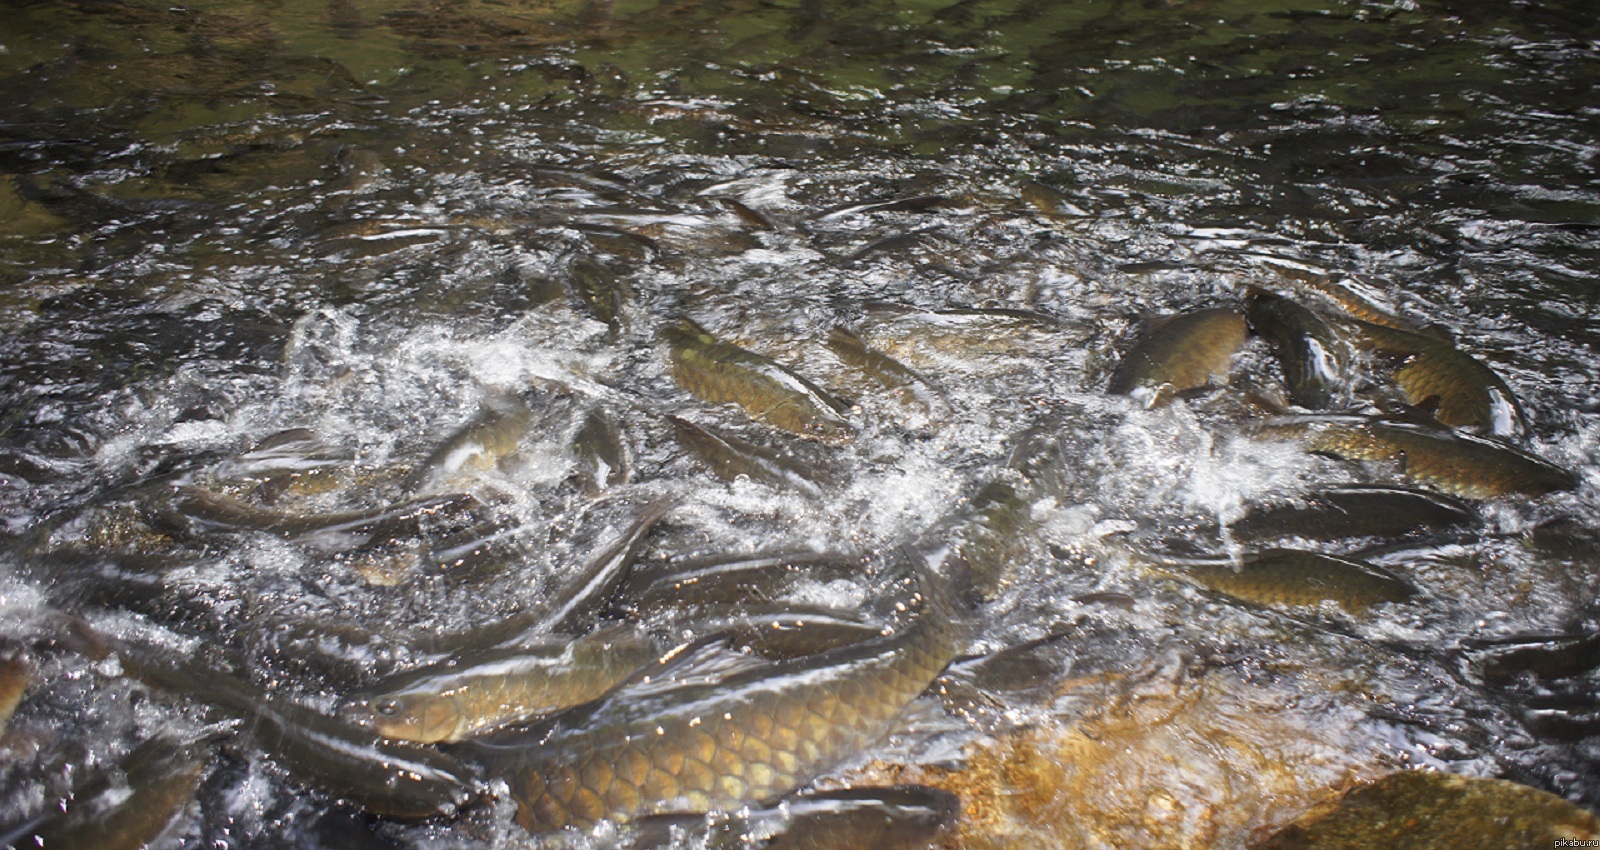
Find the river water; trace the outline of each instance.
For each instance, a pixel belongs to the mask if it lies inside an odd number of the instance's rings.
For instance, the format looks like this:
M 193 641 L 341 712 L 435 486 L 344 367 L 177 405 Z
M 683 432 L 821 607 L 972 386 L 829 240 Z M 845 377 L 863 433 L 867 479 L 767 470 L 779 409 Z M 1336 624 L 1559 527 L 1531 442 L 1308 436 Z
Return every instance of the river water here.
M 698 557 L 792 551 L 860 553 L 870 562 L 960 514 L 1027 432 L 1055 440 L 1060 480 L 1024 510 L 1009 577 L 976 615 L 975 655 L 1050 637 L 1025 685 L 914 703 L 888 741 L 818 781 L 928 781 L 963 793 L 966 814 L 950 846 L 1244 846 L 1356 782 L 1409 766 L 1512 779 L 1600 808 L 1600 676 L 1590 655 L 1600 623 L 1600 288 L 1600 180 L 1600 25 L 1584 3 L 1148 2 L 520 2 L 389 0 L 24 2 L 0 26 L 0 638 L 34 670 L 0 761 L 0 823 L 21 821 L 158 731 L 225 737 L 168 840 L 176 846 L 328 846 L 339 792 L 293 776 L 192 699 L 155 694 L 60 636 L 62 617 L 198 654 L 284 700 L 328 712 L 352 689 L 429 659 L 425 641 L 535 606 L 645 503 L 673 500 L 636 567 L 646 575 Z M 1437 328 L 1507 381 L 1530 420 L 1517 445 L 1576 474 L 1575 490 L 1478 502 L 1468 531 L 1305 545 L 1366 558 L 1413 581 L 1417 598 L 1364 611 L 1247 606 L 1142 566 L 1132 552 L 1150 540 L 1220 555 L 1242 545 L 1220 531 L 1252 505 L 1292 499 L 1333 483 L 1398 481 L 1390 467 L 1344 463 L 1258 433 L 1278 378 L 1265 342 L 1252 338 L 1214 389 L 1150 409 L 1104 387 L 1141 318 L 1239 302 L 1288 275 L 1348 281 L 1412 322 Z M 527 399 L 533 425 L 499 463 L 449 482 L 479 500 L 518 555 L 472 574 L 367 570 L 341 541 L 170 520 L 178 486 L 227 492 L 257 506 L 316 515 L 398 503 L 414 468 L 486 404 L 511 394 Z M 661 331 L 681 317 L 792 367 L 852 403 L 847 442 L 804 441 L 684 392 L 671 376 Z M 717 478 L 676 438 L 667 413 L 789 451 L 817 474 L 809 484 Z M 427 822 L 361 821 L 361 838 L 404 846 L 522 846 L 505 802 L 482 813 Z M 839 324 L 926 376 L 938 397 L 925 405 L 864 380 L 824 344 Z M 252 447 L 291 428 L 317 444 L 296 469 L 329 469 L 329 485 L 250 490 Z M 630 480 L 586 489 L 573 438 L 590 410 L 622 434 Z M 886 590 L 871 574 L 799 581 L 779 601 L 875 611 Z M 1497 663 L 1511 649 L 1565 642 L 1555 673 Z M 1362 383 L 1343 408 L 1369 414 L 1381 403 Z

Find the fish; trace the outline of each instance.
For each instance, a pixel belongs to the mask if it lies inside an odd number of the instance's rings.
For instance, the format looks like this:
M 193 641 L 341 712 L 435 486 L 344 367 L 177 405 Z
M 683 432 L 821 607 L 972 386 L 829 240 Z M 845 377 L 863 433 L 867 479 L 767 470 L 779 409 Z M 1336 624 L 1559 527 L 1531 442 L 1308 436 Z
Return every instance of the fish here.
M 1309 450 L 1351 460 L 1398 460 L 1407 478 L 1447 494 L 1466 499 L 1488 499 L 1511 495 L 1537 497 L 1564 490 L 1574 489 L 1578 483 L 1576 476 L 1546 460 L 1502 443 L 1424 424 L 1377 418 L 1331 417 L 1310 424 L 1312 433 L 1307 444 Z M 1291 429 L 1304 430 L 1305 424 L 1289 425 Z
M 1114 370 L 1106 390 L 1112 394 L 1140 395 L 1148 397 L 1147 406 L 1158 406 L 1179 393 L 1206 386 L 1214 376 L 1225 374 L 1233 356 L 1244 344 L 1249 330 L 1243 315 L 1230 308 L 1208 308 L 1185 313 L 1158 317 L 1146 322 L 1131 347 Z
M 1030 551 L 1027 532 L 1033 529 L 1031 514 L 1033 501 L 1009 482 L 997 479 L 988 482 L 973 495 L 967 507 L 941 526 L 940 535 L 951 541 L 955 552 L 963 559 L 970 573 L 972 588 L 986 601 L 992 600 L 1012 581 L 1015 564 Z
M 813 498 L 821 497 L 824 486 L 832 484 L 823 465 L 805 461 L 779 445 L 762 445 L 670 415 L 668 419 L 679 442 L 704 463 L 720 478 L 731 481 L 744 477 L 765 483 L 781 489 L 792 489 Z
M 941 393 L 930 380 L 886 354 L 868 346 L 862 338 L 847 328 L 835 325 L 829 332 L 828 347 L 841 361 L 859 370 L 883 387 L 902 392 L 930 413 L 942 407 Z
M 802 580 L 827 581 L 860 577 L 866 569 L 865 559 L 858 555 L 803 551 L 689 560 L 660 575 L 638 576 L 638 586 L 624 589 L 620 595 L 630 598 L 629 606 L 639 617 L 650 617 L 691 600 L 696 605 L 714 604 L 747 605 L 781 597 Z
M 0 661 L 0 738 L 4 735 L 9 721 L 33 682 L 34 675 L 32 667 L 20 652 Z
M 597 408 L 588 411 L 573 438 L 573 449 L 578 468 L 576 475 L 584 494 L 594 497 L 607 490 L 628 483 L 632 474 L 632 462 L 627 444 L 609 417 Z
M 1268 549 L 1246 555 L 1236 563 L 1232 558 L 1188 559 L 1157 556 L 1150 561 L 1159 570 L 1240 600 L 1262 605 L 1316 605 L 1324 601 L 1333 601 L 1352 613 L 1358 613 L 1375 604 L 1404 602 L 1420 592 L 1411 582 L 1385 569 L 1353 559 L 1294 549 Z
M 1351 537 L 1393 537 L 1421 530 L 1440 530 L 1477 523 L 1477 515 L 1469 506 L 1452 498 L 1416 489 L 1379 485 L 1351 485 L 1324 490 L 1311 495 L 1300 505 L 1253 508 L 1228 527 L 1234 539 L 1243 541 L 1292 536 L 1315 540 L 1332 540 Z
M 1600 668 L 1600 632 L 1574 633 L 1525 637 L 1497 640 L 1480 665 L 1485 681 L 1501 684 L 1511 681 L 1526 673 L 1546 680 L 1576 677 Z
M 898 564 L 913 574 L 914 587 L 900 600 L 901 614 L 888 633 L 822 653 L 776 662 L 730 661 L 721 639 L 699 641 L 624 683 L 599 700 L 550 719 L 514 737 L 471 743 L 487 775 L 504 779 L 517 808 L 516 821 L 530 832 L 589 826 L 602 820 L 629 821 L 650 815 L 734 809 L 789 792 L 858 753 L 888 731 L 902 711 L 944 669 L 965 641 L 965 626 L 956 622 L 950 576 L 938 574 L 925 553 L 909 544 L 898 551 Z
M 879 850 L 925 850 L 954 825 L 962 810 L 959 796 L 927 785 L 852 787 L 787 796 L 771 806 L 753 807 L 731 818 L 708 818 L 701 816 L 663 816 L 642 822 L 624 846 L 630 850 L 665 850 L 670 847 L 694 846 L 714 850 L 841 850 L 852 848 Z
M 315 535 L 359 537 L 365 540 L 402 536 L 415 530 L 420 522 L 436 516 L 462 514 L 482 504 L 473 496 L 466 494 L 440 495 L 414 499 L 378 508 L 320 514 L 309 514 L 259 507 L 239 499 L 191 486 L 180 486 L 175 489 L 171 508 L 179 522 L 191 521 L 203 527 L 233 531 L 244 530 L 268 532 L 291 538 L 299 538 Z
M 1254 846 L 1262 850 L 1341 850 L 1345 848 L 1404 847 L 1432 850 L 1461 847 L 1500 848 L 1545 848 L 1565 846 L 1590 846 L 1600 835 L 1600 817 L 1554 794 L 1508 780 L 1453 775 L 1432 770 L 1402 770 L 1352 790 L 1340 800 L 1322 804 Z
M 572 291 L 581 303 L 595 319 L 608 326 L 613 337 L 622 330 L 622 314 L 631 294 L 618 271 L 589 257 L 579 257 L 568 266 L 568 277 Z
M 1512 390 L 1495 372 L 1447 340 L 1421 333 L 1398 329 L 1363 321 L 1354 321 L 1360 345 L 1372 351 L 1404 359 L 1392 370 L 1392 378 L 1403 394 L 1407 404 L 1422 408 L 1431 408 L 1432 414 L 1441 424 L 1456 428 L 1471 428 L 1487 434 L 1515 437 L 1526 430 L 1526 414 Z
M 452 814 L 480 793 L 471 772 L 454 758 L 433 748 L 385 740 L 374 731 L 270 694 L 242 678 L 150 644 L 121 640 L 112 643 L 125 671 L 152 689 L 207 705 L 242 722 L 241 729 L 260 749 L 298 780 L 380 816 L 413 819 Z
M 516 450 L 531 421 L 532 411 L 519 396 L 508 392 L 486 397 L 477 414 L 436 448 L 405 481 L 406 492 L 425 495 L 435 493 L 473 472 L 491 469 Z
M 1342 282 L 1327 274 L 1316 273 L 1311 270 L 1274 265 L 1275 281 L 1268 287 L 1286 289 L 1298 296 L 1314 298 L 1329 306 L 1343 315 L 1365 322 L 1406 331 L 1418 330 L 1416 324 L 1399 316 L 1382 298 L 1368 286 L 1347 278 Z
M 838 442 L 850 438 L 849 406 L 805 378 L 766 357 L 717 339 L 694 321 L 682 318 L 662 332 L 669 346 L 670 371 L 679 385 L 696 397 L 712 403 L 735 402 L 754 419 L 807 438 Z
M 377 685 L 371 694 L 351 700 L 341 711 L 346 717 L 374 729 L 387 738 L 422 743 L 454 742 L 486 730 L 564 709 L 598 697 L 638 669 L 660 657 L 663 648 L 645 634 L 629 628 L 609 628 L 573 639 L 547 639 L 536 644 L 464 654 L 393 677 Z
M 1348 343 L 1331 324 L 1312 311 L 1285 297 L 1258 290 L 1251 293 L 1246 300 L 1246 316 L 1252 331 L 1270 341 L 1282 370 L 1289 399 L 1292 403 L 1311 410 L 1327 409 L 1348 390 L 1352 371 L 1353 354 Z
M 1029 340 L 1042 339 L 1052 345 L 1061 344 L 1067 326 L 1061 319 L 1042 312 L 1017 308 L 951 308 L 928 310 L 891 302 L 869 301 L 862 305 L 868 322 L 867 337 L 891 356 L 905 360 L 929 360 L 928 353 L 959 357 L 994 354 L 1013 354 Z
M 627 527 L 590 555 L 572 578 L 565 582 L 546 604 L 481 626 L 448 633 L 435 633 L 417 638 L 414 643 L 418 650 L 432 654 L 451 654 L 488 647 L 515 645 L 531 636 L 572 635 L 586 633 L 629 575 L 652 528 L 677 504 L 672 498 L 662 498 L 640 507 Z
M 49 812 L 10 830 L 0 829 L 0 846 L 52 848 L 62 850 L 142 850 L 153 845 L 174 826 L 195 795 L 210 757 L 205 747 L 197 742 L 186 742 L 160 734 L 139 744 L 117 763 L 115 771 L 93 772 L 75 787 L 70 796 Z

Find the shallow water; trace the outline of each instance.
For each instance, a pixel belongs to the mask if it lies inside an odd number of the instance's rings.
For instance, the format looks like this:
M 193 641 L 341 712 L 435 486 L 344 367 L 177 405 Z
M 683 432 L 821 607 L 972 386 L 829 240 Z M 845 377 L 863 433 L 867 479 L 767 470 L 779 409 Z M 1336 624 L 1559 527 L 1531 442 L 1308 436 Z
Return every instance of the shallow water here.
M 0 283 L 0 596 L 5 640 L 37 669 L 0 762 L 0 824 L 35 813 L 87 765 L 108 763 L 161 728 L 196 734 L 211 719 L 190 705 L 156 698 L 59 638 L 58 610 L 113 634 L 209 645 L 220 662 L 282 697 L 324 710 L 379 675 L 426 660 L 423 641 L 535 605 L 645 502 L 677 498 L 639 570 L 697 556 L 790 550 L 886 553 L 960 512 L 1032 425 L 1060 440 L 1060 485 L 1031 504 L 1013 575 L 978 615 L 977 652 L 1065 631 L 1047 687 L 953 714 L 926 696 L 885 748 L 837 772 L 968 784 L 962 843 L 1239 847 L 1352 781 L 1411 764 L 1514 779 L 1600 808 L 1600 715 L 1594 666 L 1561 675 L 1485 672 L 1508 645 L 1597 630 L 1596 540 L 1600 538 L 1600 309 L 1596 293 L 1600 31 L 1583 4 L 1275 3 L 527 3 L 286 0 L 272 3 L 28 3 L 0 29 Z M 1522 446 L 1578 475 L 1575 491 L 1476 504 L 1482 525 L 1447 536 L 1311 544 L 1367 557 L 1417 584 L 1420 598 L 1363 612 L 1245 607 L 1141 566 L 1128 542 L 1155 539 L 1220 553 L 1238 545 L 1213 529 L 1252 505 L 1334 483 L 1395 480 L 1390 469 L 1339 462 L 1257 434 L 1249 390 L 1272 394 L 1279 379 L 1262 340 L 1248 342 L 1224 387 L 1151 410 L 1102 390 L 1140 317 L 1237 302 L 1288 267 L 1360 281 L 1404 318 L 1439 327 L 1508 382 L 1532 421 Z M 520 553 L 505 568 L 467 576 L 404 572 L 392 587 L 361 572 L 345 541 L 148 522 L 183 484 L 263 498 L 240 482 L 241 453 L 285 428 L 312 428 L 325 446 L 332 484 L 277 494 L 276 508 L 314 513 L 395 503 L 411 470 L 498 392 L 525 395 L 534 425 L 502 463 L 458 476 Z M 680 316 L 787 364 L 853 403 L 854 438 L 839 446 L 801 441 L 677 388 L 658 332 Z M 332 805 L 246 745 L 217 758 L 172 840 L 187 846 L 326 845 L 311 824 Z M 714 477 L 675 441 L 667 413 L 790 450 L 827 473 L 817 490 Z M 632 478 L 596 501 L 575 484 L 574 435 L 589 408 L 613 420 L 632 453 Z M 940 395 L 927 407 L 866 381 L 825 347 L 839 323 L 926 376 Z M 517 845 L 505 806 L 461 821 L 378 827 L 400 846 Z M 983 806 L 982 775 L 962 763 L 1024 765 L 1059 744 L 1077 773 L 992 770 L 1000 784 L 1045 780 L 1020 807 Z M 1018 307 L 1058 321 L 964 329 L 875 307 L 880 301 L 927 310 Z M 793 600 L 873 610 L 892 601 L 868 576 L 802 585 Z M 1122 762 L 1084 747 L 1154 725 Z M 1352 394 L 1362 412 L 1381 394 L 1375 376 Z M 1172 804 L 1145 812 L 1155 788 Z

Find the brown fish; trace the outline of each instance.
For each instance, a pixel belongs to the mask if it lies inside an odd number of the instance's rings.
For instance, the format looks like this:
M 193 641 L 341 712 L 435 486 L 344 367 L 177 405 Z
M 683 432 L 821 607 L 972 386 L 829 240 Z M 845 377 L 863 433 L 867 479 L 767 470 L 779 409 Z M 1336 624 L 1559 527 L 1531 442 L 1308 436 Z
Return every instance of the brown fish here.
M 1176 315 L 1158 317 L 1147 322 L 1138 335 L 1134 344 L 1115 369 L 1107 388 L 1108 392 L 1120 394 L 1149 393 L 1149 406 L 1161 405 L 1178 393 L 1205 386 L 1214 376 L 1226 374 L 1233 355 L 1245 342 L 1248 332 L 1246 321 L 1238 311 L 1228 308 L 1209 308 Z
M 0 736 L 4 735 L 7 724 L 33 681 L 33 669 L 20 653 L 0 661 Z
M 662 332 L 669 346 L 669 358 L 673 375 L 679 385 L 697 397 L 713 403 L 734 402 L 742 407 L 755 419 L 802 436 L 832 441 L 842 441 L 850 436 L 849 407 L 807 379 L 772 360 L 716 338 L 694 321 L 682 319 Z
M 1459 498 L 1484 499 L 1514 494 L 1535 497 L 1575 488 L 1579 482 L 1573 474 L 1533 455 L 1495 441 L 1454 432 L 1443 428 L 1392 420 L 1333 417 L 1287 426 L 1296 430 L 1310 430 L 1309 449 L 1351 460 L 1387 460 L 1399 462 L 1407 478 Z
M 1476 429 L 1496 435 L 1515 435 L 1525 430 L 1525 416 L 1516 397 L 1504 380 L 1486 366 L 1445 339 L 1356 320 L 1360 344 L 1367 349 L 1401 359 L 1390 375 L 1404 395 L 1407 404 L 1420 407 L 1431 407 L 1438 421 L 1451 427 Z
M 402 674 L 379 685 L 373 694 L 346 705 L 345 715 L 391 739 L 428 743 L 456 741 L 484 730 L 552 713 L 600 696 L 617 683 L 662 655 L 659 646 L 646 635 L 627 629 L 607 629 L 574 639 L 550 639 L 536 645 L 471 653 Z
M 1163 571 L 1241 600 L 1263 605 L 1315 605 L 1330 599 L 1353 613 L 1382 602 L 1403 602 L 1418 593 L 1416 587 L 1406 580 L 1384 569 L 1359 561 L 1314 552 L 1288 549 L 1269 549 L 1246 555 L 1238 563 L 1229 558 L 1199 559 L 1154 558 L 1154 565 Z
M 531 421 L 532 412 L 519 396 L 506 393 L 491 396 L 485 400 L 477 414 L 436 448 L 419 466 L 406 481 L 407 490 L 414 493 L 431 494 L 473 472 L 491 469 L 516 450 Z
M 1230 525 L 1230 532 L 1237 541 L 1292 536 L 1316 540 L 1331 540 L 1349 537 L 1390 537 L 1427 529 L 1439 529 L 1467 525 L 1476 521 L 1476 516 L 1470 507 L 1451 498 L 1419 490 L 1381 485 L 1354 485 L 1329 489 L 1312 495 L 1302 505 L 1252 508 L 1246 515 Z
M 1257 846 L 1261 850 L 1359 850 L 1382 847 L 1445 850 L 1460 848 L 1515 848 L 1529 850 L 1567 846 L 1593 846 L 1600 837 L 1600 817 L 1556 795 L 1507 780 L 1457 776 L 1426 770 L 1404 770 L 1354 790 L 1337 802 L 1322 804 Z
M 506 777 L 518 808 L 517 821 L 533 832 L 668 813 L 729 810 L 784 794 L 853 756 L 887 732 L 904 707 L 927 687 L 958 651 L 964 639 L 951 618 L 953 599 L 922 556 L 909 548 L 901 552 L 920 585 L 902 601 L 903 614 L 890 633 L 812 656 L 767 663 L 728 665 L 714 642 L 695 646 L 588 706 L 560 715 L 516 737 L 477 745 L 490 775 Z
M 886 388 L 903 392 L 931 413 L 941 405 L 939 392 L 928 379 L 886 354 L 870 347 L 858 335 L 846 328 L 837 326 L 829 332 L 828 346 L 840 360 L 869 376 L 873 381 Z
M 116 773 L 95 773 L 81 783 L 59 809 L 11 831 L 0 832 L 0 846 L 55 848 L 62 850 L 145 850 L 168 832 L 195 794 L 208 759 L 204 746 L 181 743 L 166 737 L 155 737 L 139 745 L 118 763 Z
M 721 479 L 733 481 L 742 476 L 785 489 L 793 489 L 813 497 L 821 496 L 824 485 L 831 485 L 826 467 L 821 464 L 808 462 L 777 444 L 762 445 L 711 429 L 675 416 L 668 416 L 678 441 L 705 464 Z

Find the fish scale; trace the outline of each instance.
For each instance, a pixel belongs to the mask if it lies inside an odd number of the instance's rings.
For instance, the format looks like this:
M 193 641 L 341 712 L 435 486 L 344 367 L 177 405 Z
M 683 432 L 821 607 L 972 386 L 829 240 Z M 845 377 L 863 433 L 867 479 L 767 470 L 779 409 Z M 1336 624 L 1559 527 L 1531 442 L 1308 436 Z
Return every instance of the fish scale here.
M 786 793 L 856 755 L 887 732 L 896 717 L 947 665 L 962 643 L 939 580 L 923 576 L 923 593 L 906 602 L 906 615 L 893 633 L 811 656 L 740 671 L 714 682 L 673 685 L 652 692 L 625 685 L 591 706 L 531 729 L 514 739 L 478 744 L 491 774 L 506 776 L 518 808 L 518 823 L 533 832 L 674 812 L 730 809 Z

